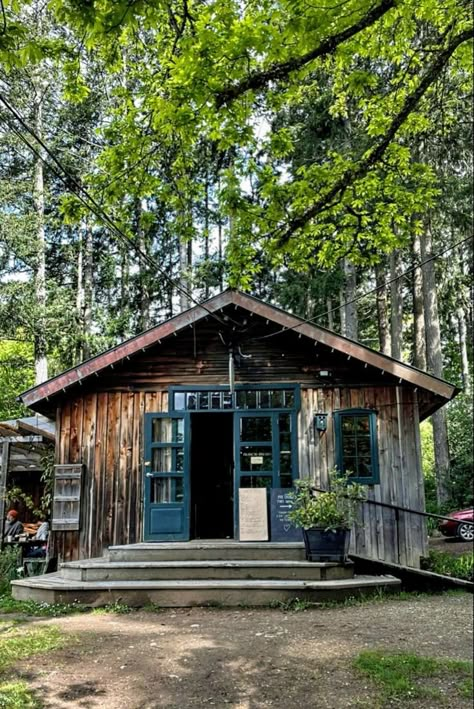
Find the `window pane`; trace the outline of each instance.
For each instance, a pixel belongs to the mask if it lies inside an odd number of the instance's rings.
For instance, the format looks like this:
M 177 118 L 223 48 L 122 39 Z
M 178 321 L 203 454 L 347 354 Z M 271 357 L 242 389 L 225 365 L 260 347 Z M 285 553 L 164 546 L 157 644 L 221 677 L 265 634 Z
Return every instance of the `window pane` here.
M 169 443 L 167 442 L 180 443 L 184 441 L 184 419 L 160 418 L 154 418 L 152 424 L 152 442 Z
M 273 461 L 271 448 L 267 447 L 249 446 L 243 446 L 240 451 L 240 467 L 242 471 L 255 471 L 266 470 L 271 471 L 273 468 Z
M 292 408 L 294 405 L 294 391 L 292 390 L 285 390 L 284 393 L 285 407 L 288 408 Z
M 181 448 L 177 448 L 179 449 L 174 449 L 175 459 L 175 465 L 174 470 L 178 472 L 182 472 L 184 469 L 184 450 Z
M 265 416 L 263 417 L 245 417 L 241 419 L 241 441 L 272 441 L 272 418 Z
M 370 429 L 369 418 L 366 414 L 366 416 L 362 416 L 354 417 L 354 422 L 357 432 L 362 434 L 364 433 L 368 434 Z
M 211 395 L 211 408 L 214 409 L 220 409 L 221 407 L 221 397 L 220 392 L 212 392 Z
M 272 487 L 272 478 L 269 476 L 242 476 L 240 480 L 240 487 L 243 488 L 268 488 L 268 489 Z
M 343 416 L 342 419 L 342 428 L 343 432 L 353 432 L 354 430 L 354 421 L 355 417 L 349 416 Z
M 260 393 L 260 407 L 263 408 L 270 408 L 271 406 L 271 392 L 266 390 L 262 390 Z
M 151 503 L 160 504 L 183 502 L 183 478 L 167 477 L 165 478 L 152 478 L 150 486 L 150 499 Z
M 246 407 L 246 391 L 245 391 L 240 390 L 236 392 L 236 407 L 241 409 L 245 409 Z
M 186 397 L 187 399 L 187 409 L 191 410 L 195 410 L 197 407 L 196 393 L 187 393 Z
M 285 488 L 291 488 L 293 485 L 293 479 L 291 473 L 284 473 L 286 474 L 280 473 L 280 487 Z
M 233 398 L 231 393 L 226 391 L 223 395 L 223 407 L 224 409 L 228 409 L 233 408 Z
M 207 410 L 209 407 L 209 392 L 201 392 L 199 395 L 199 408 L 202 410 Z
M 254 390 L 250 390 L 246 392 L 246 408 L 251 409 L 256 409 L 257 407 L 257 392 Z
M 358 457 L 363 456 L 370 458 L 371 451 L 370 440 L 369 436 L 364 436 L 358 435 L 357 440 L 357 453 Z
M 372 469 L 370 457 L 358 458 L 358 473 L 357 473 L 359 477 L 372 477 Z
M 343 440 L 343 449 L 344 461 L 349 457 L 356 456 L 356 439 L 351 436 L 345 436 Z
M 174 394 L 174 409 L 180 411 L 185 409 L 185 394 L 181 392 L 178 392 Z
M 276 390 L 272 392 L 272 408 L 281 408 L 284 406 L 283 395 L 283 391 L 281 390 Z
M 172 471 L 172 447 L 164 447 L 162 448 L 152 448 L 152 472 L 168 472 Z

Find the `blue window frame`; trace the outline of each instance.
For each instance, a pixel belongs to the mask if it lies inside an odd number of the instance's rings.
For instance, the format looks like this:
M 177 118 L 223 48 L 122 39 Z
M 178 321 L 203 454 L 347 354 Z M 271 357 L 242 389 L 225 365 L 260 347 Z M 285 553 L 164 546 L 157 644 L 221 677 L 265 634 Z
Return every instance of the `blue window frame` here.
M 336 466 L 339 471 L 350 474 L 350 480 L 364 484 L 378 484 L 380 480 L 379 469 L 377 435 L 377 412 L 371 409 L 353 408 L 334 412 L 336 455 Z

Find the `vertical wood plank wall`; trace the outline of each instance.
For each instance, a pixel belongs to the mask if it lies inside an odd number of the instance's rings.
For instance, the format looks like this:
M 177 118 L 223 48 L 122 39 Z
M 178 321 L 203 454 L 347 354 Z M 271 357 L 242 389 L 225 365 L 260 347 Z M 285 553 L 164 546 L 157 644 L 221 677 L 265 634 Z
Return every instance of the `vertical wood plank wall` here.
M 380 471 L 380 485 L 368 486 L 368 499 L 418 510 L 425 510 L 424 486 L 421 464 L 418 405 L 415 392 L 408 388 L 400 386 L 353 389 L 303 389 L 298 435 L 299 443 L 300 477 L 312 479 L 317 487 L 326 488 L 328 471 L 335 467 L 333 410 L 359 407 L 377 410 L 377 431 Z M 399 511 L 398 522 L 394 510 L 365 503 L 362 508 L 360 523 L 352 535 L 351 552 L 371 558 L 416 567 L 420 566 L 420 556 L 427 555 L 427 530 L 422 517 Z M 327 431 L 321 434 L 314 430 L 313 417 L 314 412 L 324 412 L 329 414 Z
M 80 532 L 54 533 L 54 553 L 64 560 L 101 556 L 109 545 L 135 543 L 142 539 L 142 497 L 143 429 L 144 413 L 168 411 L 168 394 L 164 391 L 150 392 L 107 392 L 93 393 L 65 402 L 57 415 L 58 444 L 56 450 L 56 463 L 83 462 L 85 466 L 85 477 L 82 494 Z
M 109 545 L 134 543 L 142 540 L 143 504 L 142 494 L 143 432 L 144 413 L 168 411 L 168 392 L 163 390 L 151 392 L 135 391 L 89 393 L 65 402 L 57 415 L 57 433 L 56 462 L 61 464 L 80 462 L 85 463 L 85 477 L 82 498 L 80 532 L 54 533 L 54 552 L 63 560 L 101 556 Z M 369 499 L 424 510 L 424 494 L 419 435 L 418 403 L 412 387 L 378 387 L 301 389 L 301 411 L 298 418 L 299 476 L 313 479 L 316 485 L 324 487 L 327 481 L 328 471 L 335 466 L 333 410 L 356 407 L 377 409 L 377 429 L 380 469 L 380 485 L 367 487 Z M 420 556 L 427 554 L 426 528 L 422 518 L 401 512 L 397 523 L 394 511 L 364 504 L 361 523 L 353 536 L 352 551 L 367 557 L 418 567 Z M 327 431 L 321 435 L 314 431 L 313 415 L 316 411 L 329 413 Z

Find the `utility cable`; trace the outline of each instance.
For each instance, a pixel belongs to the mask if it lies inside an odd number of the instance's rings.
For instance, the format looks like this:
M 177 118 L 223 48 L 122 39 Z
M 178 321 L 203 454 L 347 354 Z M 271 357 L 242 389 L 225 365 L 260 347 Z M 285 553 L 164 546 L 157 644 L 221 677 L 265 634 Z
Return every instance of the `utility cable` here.
M 290 331 L 298 328 L 305 324 L 312 324 L 323 317 L 340 309 L 356 302 L 380 290 L 401 279 L 430 262 L 468 241 L 473 240 L 471 235 L 440 251 L 421 262 L 416 264 L 397 276 L 339 305 L 331 309 L 324 311 L 293 326 L 289 327 L 284 327 L 272 333 L 249 339 L 248 341 L 257 341 L 267 339 L 282 333 Z
M 57 167 L 48 162 L 37 147 L 31 144 L 17 128 L 9 122 L 5 121 L 8 126 L 27 147 L 63 182 L 67 189 L 71 192 L 99 219 L 129 248 L 131 246 L 136 253 L 150 266 L 156 269 L 166 281 L 196 305 L 202 308 L 222 326 L 228 327 L 228 323 L 224 321 L 202 303 L 198 301 L 182 286 L 169 276 L 157 262 L 132 241 L 115 223 L 83 185 L 73 176 L 69 172 L 44 142 L 27 123 L 21 115 L 0 92 L 0 101 L 21 125 L 24 129 L 43 149 L 53 161 Z M 234 324 L 240 327 L 242 325 L 229 318 Z

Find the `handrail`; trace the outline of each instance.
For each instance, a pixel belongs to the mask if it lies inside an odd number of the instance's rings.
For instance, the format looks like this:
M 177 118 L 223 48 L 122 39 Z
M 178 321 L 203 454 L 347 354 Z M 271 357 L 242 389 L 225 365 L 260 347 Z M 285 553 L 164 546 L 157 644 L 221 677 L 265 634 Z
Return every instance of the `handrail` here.
M 361 500 L 359 502 L 366 502 L 378 506 L 413 514 L 417 514 L 421 516 L 434 518 L 443 520 L 447 520 L 459 523 L 459 519 L 447 516 L 439 515 L 434 513 L 430 513 L 405 507 L 377 501 L 369 499 Z M 466 520 L 462 520 L 462 523 L 474 526 L 474 521 Z M 318 488 L 312 488 L 317 492 L 327 492 L 329 491 Z

